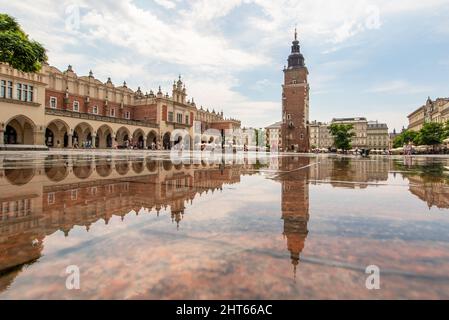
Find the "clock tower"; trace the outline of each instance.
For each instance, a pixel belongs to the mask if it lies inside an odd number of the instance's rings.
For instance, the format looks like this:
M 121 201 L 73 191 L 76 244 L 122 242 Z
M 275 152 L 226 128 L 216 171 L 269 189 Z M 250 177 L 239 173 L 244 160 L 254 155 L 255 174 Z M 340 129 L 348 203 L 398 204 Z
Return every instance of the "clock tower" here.
M 284 80 L 282 98 L 282 124 L 281 128 L 282 142 L 282 150 L 292 152 L 309 152 L 309 132 L 308 128 L 309 116 L 309 97 L 308 70 L 304 62 L 304 58 L 300 51 L 300 46 L 297 37 L 297 32 L 295 28 L 294 41 L 292 42 L 291 53 L 288 58 L 288 66 L 284 70 Z

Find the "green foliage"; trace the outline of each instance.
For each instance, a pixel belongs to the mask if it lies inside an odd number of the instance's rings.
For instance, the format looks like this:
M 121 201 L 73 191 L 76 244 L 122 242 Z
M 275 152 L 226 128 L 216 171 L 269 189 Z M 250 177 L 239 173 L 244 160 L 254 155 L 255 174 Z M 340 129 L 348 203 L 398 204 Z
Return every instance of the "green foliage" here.
M 415 139 L 418 145 L 436 145 L 441 144 L 444 139 L 445 133 L 445 129 L 443 124 L 434 122 L 428 122 L 430 123 L 425 123 Z
M 447 121 L 444 127 L 444 139 L 449 138 L 449 121 Z
M 356 135 L 353 131 L 353 125 L 347 124 L 334 124 L 330 125 L 329 130 L 334 139 L 334 145 L 337 149 L 341 149 L 344 151 L 351 149 L 351 138 Z
M 8 63 L 10 65 L 14 68 L 26 72 L 36 72 L 40 70 L 43 63 L 47 61 L 46 50 L 40 43 L 30 40 L 15 19 L 6 14 L 0 14 L 0 62 Z
M 395 148 L 403 147 L 404 145 L 409 143 L 410 142 L 415 143 L 415 145 L 417 141 L 418 132 L 410 130 L 406 130 L 403 132 L 394 139 L 393 146 Z

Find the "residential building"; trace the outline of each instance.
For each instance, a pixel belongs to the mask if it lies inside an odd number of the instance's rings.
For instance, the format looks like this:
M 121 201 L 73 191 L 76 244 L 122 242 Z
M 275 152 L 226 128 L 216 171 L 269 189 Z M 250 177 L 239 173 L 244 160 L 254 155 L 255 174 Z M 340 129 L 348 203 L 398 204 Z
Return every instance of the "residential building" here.
M 429 122 L 446 123 L 449 119 L 449 98 L 437 98 L 436 100 L 432 100 L 429 96 L 426 103 L 408 115 L 408 123 L 409 121 L 408 129 L 414 131 L 419 131 L 422 127 L 424 123 Z
M 266 136 L 266 140 L 270 148 L 270 151 L 278 151 L 279 149 L 282 145 L 282 132 L 281 134 L 282 121 L 279 121 L 265 128 Z
M 362 117 L 354 117 L 352 118 L 334 118 L 331 122 L 331 124 L 348 124 L 353 126 L 353 131 L 355 135 L 352 139 L 351 143 L 353 148 L 368 148 L 367 140 L 368 122 L 366 118 Z
M 317 148 L 320 149 L 326 149 L 330 148 L 333 144 L 333 138 L 330 133 L 328 124 L 321 122 L 313 121 L 309 123 L 310 145 L 313 150 Z
M 368 121 L 367 130 L 367 148 L 372 149 L 385 150 L 389 148 L 390 137 L 388 131 L 388 127 L 386 123 L 380 123 L 377 121 Z

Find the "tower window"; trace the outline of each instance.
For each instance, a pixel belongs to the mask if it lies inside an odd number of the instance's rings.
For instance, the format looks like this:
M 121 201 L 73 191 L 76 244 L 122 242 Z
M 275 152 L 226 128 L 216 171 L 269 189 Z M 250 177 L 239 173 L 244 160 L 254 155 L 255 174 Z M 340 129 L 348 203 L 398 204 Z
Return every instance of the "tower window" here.
M 287 114 L 287 120 L 291 120 L 291 114 Z
M 293 81 L 292 79 L 292 84 L 297 84 L 297 80 L 295 78 Z

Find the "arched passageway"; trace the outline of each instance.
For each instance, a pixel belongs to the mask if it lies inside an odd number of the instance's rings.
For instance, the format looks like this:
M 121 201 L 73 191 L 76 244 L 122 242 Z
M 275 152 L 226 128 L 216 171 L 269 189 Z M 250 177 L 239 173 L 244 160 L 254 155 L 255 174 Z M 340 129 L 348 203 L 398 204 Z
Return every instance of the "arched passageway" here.
M 35 144 L 35 130 L 36 126 L 30 119 L 22 115 L 19 115 L 9 120 L 6 124 L 4 134 L 4 139 L 3 144 L 16 144 L 31 145 Z

